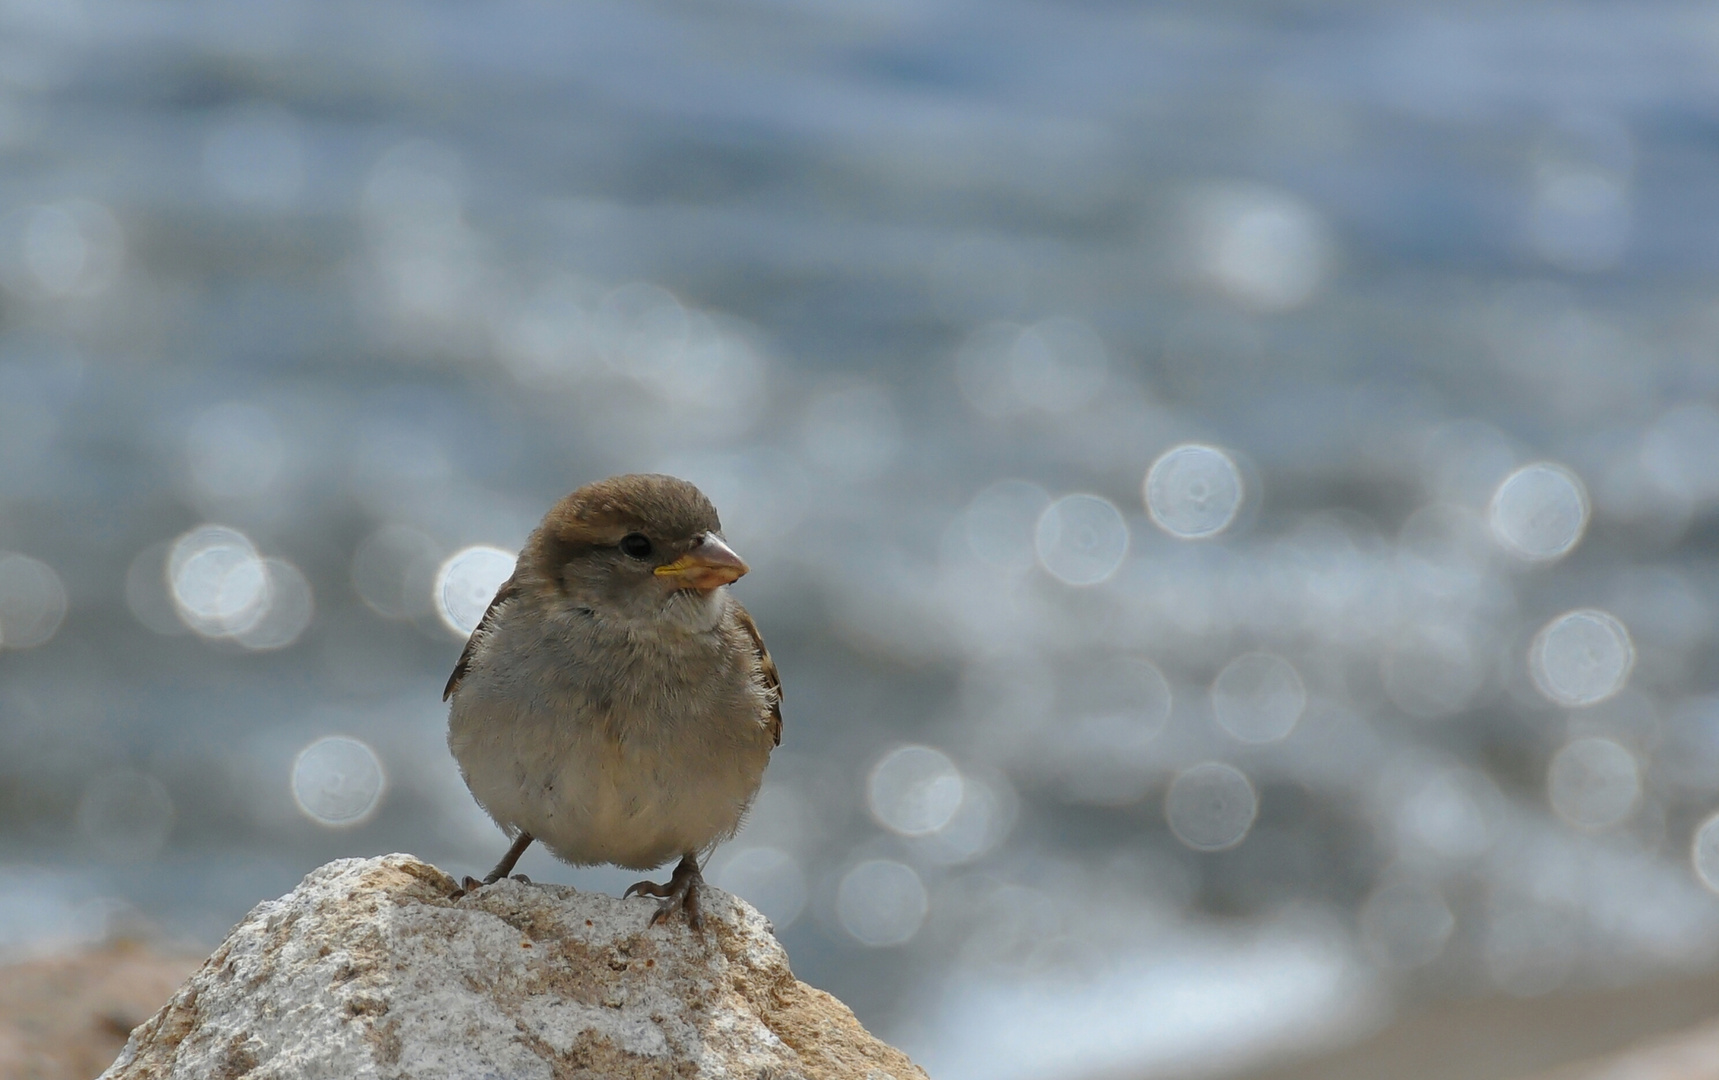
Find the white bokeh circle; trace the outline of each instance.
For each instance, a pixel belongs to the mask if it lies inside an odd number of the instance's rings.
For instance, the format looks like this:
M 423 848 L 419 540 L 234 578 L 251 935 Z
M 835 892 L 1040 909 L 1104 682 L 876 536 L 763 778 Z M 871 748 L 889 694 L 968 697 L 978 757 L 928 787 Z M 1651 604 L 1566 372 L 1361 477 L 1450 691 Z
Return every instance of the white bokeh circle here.
M 1245 491 L 1241 473 L 1233 458 L 1222 449 L 1204 444 L 1188 443 L 1171 448 L 1153 462 L 1143 482 L 1143 496 L 1148 513 L 1155 524 L 1167 533 L 1182 539 L 1202 539 L 1220 534 L 1234 522 L 1244 500 Z

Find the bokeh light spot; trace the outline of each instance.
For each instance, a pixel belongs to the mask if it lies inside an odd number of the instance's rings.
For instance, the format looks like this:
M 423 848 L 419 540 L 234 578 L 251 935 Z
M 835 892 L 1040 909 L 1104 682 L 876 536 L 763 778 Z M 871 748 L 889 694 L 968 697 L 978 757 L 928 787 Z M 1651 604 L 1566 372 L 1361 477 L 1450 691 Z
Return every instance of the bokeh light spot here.
M 238 531 L 224 526 L 207 525 L 191 530 L 176 540 L 167 557 L 168 584 L 180 617 L 191 630 L 208 637 L 230 637 L 255 625 L 264 616 L 271 601 L 269 574 L 250 539 Z
M 1548 777 L 1548 794 L 1554 810 L 1567 821 L 1582 828 L 1604 828 L 1623 822 L 1634 810 L 1642 794 L 1639 764 L 1629 750 L 1613 740 L 1599 737 L 1576 738 L 1557 752 L 1550 765 Z
M 111 209 L 87 200 L 70 200 L 62 203 L 32 207 L 23 212 L 20 237 L 22 267 L 28 277 L 21 284 L 26 290 L 52 298 L 95 295 L 106 289 L 117 275 L 124 255 L 124 234 Z
M 1063 497 L 1045 509 L 1039 518 L 1035 531 L 1035 548 L 1042 566 L 1055 578 L 1071 585 L 1088 587 L 1109 579 L 1121 565 L 1129 546 L 1129 529 L 1119 510 L 1109 501 L 1094 495 L 1076 494 Z
M 446 626 L 460 636 L 469 636 L 476 628 L 501 585 L 513 574 L 517 556 L 499 548 L 485 545 L 474 545 L 459 550 L 445 561 L 438 572 L 433 591 L 437 612 Z
M 994 849 L 1006 838 L 1014 823 L 1018 808 L 1017 796 L 1001 777 L 988 781 L 962 776 L 962 799 L 956 812 L 945 826 L 919 839 L 916 848 L 917 853 L 933 863 L 958 864 L 971 861 Z
M 1190 767 L 1178 773 L 1170 785 L 1165 800 L 1165 816 L 1171 831 L 1182 843 L 1195 850 L 1216 851 L 1234 847 L 1246 837 L 1257 815 L 1258 805 L 1257 795 L 1247 776 L 1233 766 L 1219 762 L 1207 762 Z
M 1234 658 L 1218 675 L 1211 687 L 1211 698 L 1216 721 L 1230 734 L 1246 742 L 1261 743 L 1283 739 L 1294 729 L 1306 706 L 1307 694 L 1300 675 L 1289 661 L 1270 653 L 1250 653 Z
M 1171 535 L 1186 539 L 1199 539 L 1214 536 L 1228 528 L 1238 514 L 1244 497 L 1242 476 L 1234 460 L 1222 449 L 1202 444 L 1183 444 L 1166 451 L 1153 462 L 1145 477 L 1143 491 L 1146 508 L 1154 523 Z
M 1719 893 L 1719 814 L 1714 814 L 1703 821 L 1694 834 L 1691 853 L 1692 866 L 1699 880 L 1710 890 Z
M 872 769 L 867 782 L 867 804 L 874 818 L 884 827 L 905 836 L 921 836 L 941 830 L 954 818 L 963 801 L 964 786 L 962 777 L 952 761 L 943 753 L 929 747 L 908 744 L 890 751 Z
M 18 553 L 0 552 L 0 647 L 15 649 L 31 648 L 48 642 L 61 626 L 68 604 L 66 591 L 57 573 L 44 562 Z
M 836 901 L 837 915 L 842 927 L 856 940 L 872 948 L 904 944 L 916 935 L 928 911 L 929 898 L 920 877 L 910 866 L 891 860 L 867 860 L 849 869 L 839 881 Z
M 263 565 L 267 576 L 269 601 L 268 607 L 257 620 L 232 636 L 239 644 L 252 651 L 270 651 L 285 648 L 295 643 L 311 623 L 315 608 L 312 588 L 307 578 L 296 566 L 283 559 L 265 559 Z
M 1555 618 L 1539 632 L 1529 650 L 1529 667 L 1534 683 L 1547 698 L 1563 707 L 1591 706 L 1609 698 L 1624 687 L 1636 661 L 1634 647 L 1626 627 L 1610 613 L 1597 609 L 1578 609 Z
M 379 803 L 385 787 L 385 776 L 375 752 L 362 741 L 346 736 L 326 736 L 316 740 L 303 749 L 294 760 L 290 778 L 292 794 L 298 809 L 318 824 L 334 827 L 356 825 L 366 820 Z
M 1193 227 L 1192 252 L 1196 272 L 1241 305 L 1262 312 L 1280 312 L 1304 305 L 1315 295 L 1326 275 L 1331 256 L 1330 243 L 1322 220 L 1310 207 L 1285 192 L 1253 184 L 1227 183 L 1214 185 L 1198 193 L 1190 203 L 1188 218 Z
M 1460 766 L 1440 770 L 1418 783 L 1398 811 L 1398 833 L 1407 847 L 1421 849 L 1450 860 L 1469 859 L 1484 853 L 1493 843 L 1493 823 L 1501 798 L 1496 786 L 1482 773 Z
M 1490 503 L 1489 522 L 1493 535 L 1501 545 L 1521 558 L 1536 561 L 1547 561 L 1566 555 L 1581 539 L 1589 520 L 1590 504 L 1584 485 L 1572 471 L 1555 464 L 1542 462 L 1528 465 L 1514 471 L 1500 483 Z

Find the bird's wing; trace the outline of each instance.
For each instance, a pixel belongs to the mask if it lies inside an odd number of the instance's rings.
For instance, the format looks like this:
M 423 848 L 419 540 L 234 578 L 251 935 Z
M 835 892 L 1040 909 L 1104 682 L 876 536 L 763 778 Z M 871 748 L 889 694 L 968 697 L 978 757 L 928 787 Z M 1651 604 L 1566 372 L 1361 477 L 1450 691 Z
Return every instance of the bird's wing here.
M 767 688 L 770 692 L 770 729 L 774 745 L 780 746 L 782 727 L 781 701 L 783 696 L 778 670 L 753 619 L 742 605 L 736 603 L 733 608 L 737 619 L 749 636 L 755 648 L 760 670 Z
M 467 673 L 481 642 L 489 636 L 503 604 L 518 595 L 519 587 L 514 578 L 510 577 L 500 587 L 468 640 L 444 690 L 443 700 L 447 701 L 454 693 Z

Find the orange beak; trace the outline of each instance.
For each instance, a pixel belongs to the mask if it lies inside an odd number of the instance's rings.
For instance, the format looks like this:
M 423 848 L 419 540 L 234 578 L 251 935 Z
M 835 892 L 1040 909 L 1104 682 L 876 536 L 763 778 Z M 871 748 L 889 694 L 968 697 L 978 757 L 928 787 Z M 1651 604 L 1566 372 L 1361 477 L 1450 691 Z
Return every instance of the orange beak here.
M 654 574 L 672 579 L 676 588 L 708 591 L 733 582 L 748 572 L 749 567 L 723 540 L 712 534 L 704 534 L 692 549 L 673 562 L 656 568 Z

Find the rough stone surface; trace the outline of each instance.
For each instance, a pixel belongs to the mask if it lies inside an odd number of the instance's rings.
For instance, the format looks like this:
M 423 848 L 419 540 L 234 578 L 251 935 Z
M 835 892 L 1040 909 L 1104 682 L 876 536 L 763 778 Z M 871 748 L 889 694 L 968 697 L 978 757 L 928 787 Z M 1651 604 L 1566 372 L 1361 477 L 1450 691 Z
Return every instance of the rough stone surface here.
M 677 1078 L 914 1080 L 925 1076 L 904 1054 L 870 1036 L 841 1002 L 796 980 L 765 919 L 750 906 L 719 890 L 705 889 L 703 935 L 678 922 L 649 928 L 653 903 L 505 880 L 455 901 L 453 879 L 415 858 L 399 854 L 368 860 L 340 860 L 311 873 L 289 896 L 256 907 L 162 1010 L 136 1029 L 105 1077 L 115 1080 L 302 1080 L 371 1078 L 537 1080 L 584 1078 Z
M 1719 1075 L 1719 1024 L 1709 1024 L 1702 1027 L 1650 1042 L 1604 1058 L 1582 1062 L 1539 1075 L 1533 1080 L 1712 1080 Z

